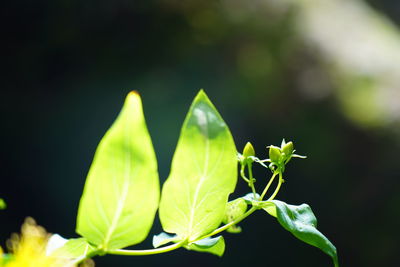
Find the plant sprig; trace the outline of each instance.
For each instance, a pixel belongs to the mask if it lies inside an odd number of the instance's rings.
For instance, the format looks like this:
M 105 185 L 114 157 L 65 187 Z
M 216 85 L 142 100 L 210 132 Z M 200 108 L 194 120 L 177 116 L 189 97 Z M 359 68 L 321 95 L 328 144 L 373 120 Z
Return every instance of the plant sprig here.
M 309 206 L 305 204 L 294 206 L 275 199 L 279 192 L 284 181 L 283 174 L 288 163 L 293 158 L 306 158 L 295 153 L 293 142 L 282 141 L 281 146 L 268 146 L 269 157 L 265 159 L 258 159 L 250 142 L 246 144 L 242 153 L 237 153 L 234 141 L 228 127 L 202 89 L 195 98 L 184 121 L 172 163 L 170 175 L 164 184 L 160 195 L 156 157 L 144 118 L 140 96 L 134 92 L 128 95 L 121 113 L 99 144 L 88 176 L 78 210 L 77 223 L 77 232 L 82 238 L 65 240 L 55 251 L 53 255 L 74 259 L 76 263 L 98 255 L 112 254 L 137 256 L 164 253 L 183 247 L 187 249 L 223 256 L 226 241 L 219 234 L 225 231 L 236 233 L 242 231 L 238 224 L 257 210 L 263 210 L 277 219 L 282 226 L 300 240 L 317 247 L 332 257 L 335 266 L 338 266 L 336 249 L 330 241 L 316 229 L 316 219 Z M 139 250 L 129 250 L 124 248 L 141 242 L 147 237 L 158 208 L 160 219 L 164 232 L 153 237 L 153 249 Z M 271 177 L 259 195 L 256 189 L 253 169 L 254 164 L 258 164 L 270 171 Z M 234 191 L 237 181 L 238 162 L 240 176 L 249 187 L 251 192 L 245 196 L 228 202 L 229 195 Z M 277 178 L 276 187 L 272 192 L 271 188 Z

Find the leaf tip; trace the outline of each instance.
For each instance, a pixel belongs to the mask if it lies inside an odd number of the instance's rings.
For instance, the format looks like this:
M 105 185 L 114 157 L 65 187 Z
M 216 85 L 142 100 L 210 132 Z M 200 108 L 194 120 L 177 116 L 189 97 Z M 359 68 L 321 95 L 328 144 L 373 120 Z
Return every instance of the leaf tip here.
M 129 92 L 125 100 L 125 105 L 132 107 L 141 107 L 142 105 L 142 103 L 140 95 L 137 91 L 133 90 L 134 91 Z
M 128 102 L 137 103 L 141 103 L 141 98 L 138 92 L 134 90 L 130 92 L 129 92 L 126 98 L 127 103 Z
M 130 91 L 128 94 L 128 96 L 132 96 L 130 95 L 135 96 L 139 96 L 139 95 L 138 91 L 134 90 Z
M 195 99 L 204 99 L 209 100 L 209 99 L 206 93 L 205 93 L 204 89 L 200 89 L 198 93 L 197 94 Z

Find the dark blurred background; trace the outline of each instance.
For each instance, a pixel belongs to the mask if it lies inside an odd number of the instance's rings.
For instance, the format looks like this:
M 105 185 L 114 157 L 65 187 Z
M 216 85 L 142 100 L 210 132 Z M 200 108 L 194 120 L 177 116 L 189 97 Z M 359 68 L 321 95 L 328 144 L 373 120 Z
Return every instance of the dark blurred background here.
M 142 97 L 147 121 L 158 158 L 161 183 L 168 176 L 170 163 L 184 117 L 193 97 L 203 87 L 230 127 L 239 151 L 248 140 L 254 144 L 258 156 L 267 157 L 266 145 L 279 145 L 282 139 L 293 140 L 298 153 L 308 155 L 307 160 L 293 160 L 287 168 L 286 181 L 277 198 L 292 204 L 309 203 L 319 221 L 319 228 L 337 247 L 342 266 L 398 266 L 398 238 L 400 191 L 400 30 L 400 4 L 394 0 L 379 1 L 335 0 L 316 1 L 306 0 L 203 0 L 91 1 L 57 0 L 53 1 L 7 1 L 2 4 L 0 14 L 2 57 L 0 108 L 1 116 L 0 147 L 1 196 L 8 203 L 7 209 L 0 212 L 2 247 L 12 232 L 18 232 L 25 216 L 32 216 L 49 231 L 68 238 L 75 237 L 75 217 L 86 176 L 97 144 L 117 115 L 128 92 L 137 89 Z M 300 242 L 279 226 L 275 219 L 260 211 L 241 224 L 244 231 L 238 235 L 224 234 L 228 243 L 223 258 L 187 251 L 183 249 L 163 255 L 140 257 L 106 256 L 94 258 L 97 266 L 331 266 L 330 258 L 317 249 Z M 147 240 L 137 248 L 151 247 L 151 236 L 161 231 L 158 219 Z M 266 182 L 266 173 L 261 169 L 256 169 L 257 186 Z M 248 189 L 240 180 L 236 195 L 244 194 Z

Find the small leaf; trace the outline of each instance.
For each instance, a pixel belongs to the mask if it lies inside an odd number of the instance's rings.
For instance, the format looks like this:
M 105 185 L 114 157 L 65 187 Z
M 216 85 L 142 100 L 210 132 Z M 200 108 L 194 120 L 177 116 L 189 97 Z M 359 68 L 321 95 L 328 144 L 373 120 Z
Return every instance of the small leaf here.
M 229 194 L 234 190 L 237 179 L 237 153 L 233 139 L 227 126 L 204 92 L 200 91 L 194 100 L 183 124 L 177 147 L 172 161 L 171 172 L 163 187 L 159 212 L 161 221 L 164 231 L 178 235 L 181 240 L 193 241 L 217 228 L 223 219 Z
M 47 252 L 49 252 L 51 256 L 68 259 L 77 259 L 75 260 L 83 259 L 88 255 L 96 251 L 94 247 L 89 244 L 85 238 L 78 238 L 76 239 L 70 239 L 65 242 L 64 245 L 52 251 L 53 248 L 48 248 Z
M 170 235 L 164 232 L 161 233 L 157 235 L 154 235 L 153 238 L 152 243 L 154 248 L 156 248 L 166 244 L 170 242 L 173 242 L 177 240 L 178 239 L 176 235 Z
M 77 232 L 87 239 L 90 243 L 95 245 L 104 251 L 117 249 L 139 243 L 145 239 L 152 225 L 159 201 L 159 185 L 156 159 L 151 140 L 145 123 L 140 96 L 134 92 L 130 92 L 127 97 L 124 105 L 118 117 L 101 141 L 96 151 L 94 159 L 89 172 L 79 207 L 77 221 Z
M 223 237 L 221 236 L 217 236 L 219 237 L 212 238 L 208 237 L 195 242 L 185 246 L 186 249 L 201 252 L 205 252 L 213 254 L 221 257 L 224 253 L 225 247 L 225 242 Z
M 239 218 L 240 217 L 245 213 L 247 209 L 247 205 L 246 201 L 242 198 L 239 198 L 234 200 L 227 203 L 227 205 L 224 220 L 223 218 L 223 223 L 227 224 L 232 222 Z M 240 233 L 242 228 L 236 225 L 233 225 L 227 229 L 227 232 L 234 233 Z
M 289 205 L 281 201 L 275 200 L 271 201 L 276 205 L 277 218 L 279 222 L 284 228 L 290 232 L 296 237 L 304 242 L 316 247 L 320 249 L 327 254 L 332 257 L 335 267 L 339 266 L 338 262 L 337 251 L 334 245 L 320 232 L 316 229 L 317 223 L 316 218 L 311 209 L 309 205 L 305 204 L 299 205 L 300 206 Z

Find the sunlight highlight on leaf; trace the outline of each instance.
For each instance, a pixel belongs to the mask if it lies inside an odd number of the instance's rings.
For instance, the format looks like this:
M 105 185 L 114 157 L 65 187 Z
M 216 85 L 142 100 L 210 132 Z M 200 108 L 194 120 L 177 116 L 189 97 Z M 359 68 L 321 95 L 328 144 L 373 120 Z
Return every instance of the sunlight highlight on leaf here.
M 163 188 L 160 206 L 160 217 L 163 228 L 166 232 L 177 234 L 181 240 L 193 241 L 218 227 L 224 216 L 228 196 L 235 188 L 237 177 L 237 169 L 236 150 L 232 136 L 227 126 L 204 92 L 200 91 L 193 102 L 182 127 L 181 133 L 172 163 L 171 172 Z
M 145 239 L 152 225 L 159 200 L 159 185 L 156 159 L 151 140 L 148 132 L 143 114 L 140 96 L 135 92 L 130 92 L 127 97 L 121 112 L 109 131 L 105 134 L 98 147 L 89 173 L 79 207 L 77 222 L 77 232 L 83 236 L 91 243 L 96 245 L 103 250 L 117 249 L 138 243 Z

